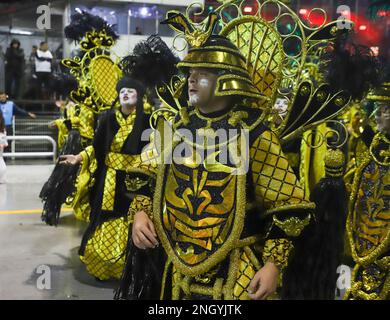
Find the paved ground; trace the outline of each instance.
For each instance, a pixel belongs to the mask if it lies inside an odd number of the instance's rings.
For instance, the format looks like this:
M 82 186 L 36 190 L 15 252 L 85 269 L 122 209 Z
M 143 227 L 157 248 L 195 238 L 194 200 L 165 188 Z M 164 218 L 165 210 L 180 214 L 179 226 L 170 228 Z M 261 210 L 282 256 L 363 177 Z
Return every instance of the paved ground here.
M 45 225 L 40 219 L 42 205 L 38 196 L 42 186 L 50 174 L 53 167 L 51 164 L 41 165 L 27 165 L 18 163 L 17 165 L 8 164 L 7 185 L 0 185 L 0 299 L 95 299 L 113 299 L 113 291 L 117 286 L 117 282 L 98 282 L 87 273 L 77 254 L 82 234 L 86 224 L 76 220 L 70 211 L 62 212 L 60 224 L 57 228 Z M 338 300 L 343 295 L 343 291 L 338 293 Z M 350 269 L 345 266 L 346 272 L 350 274 Z
M 42 206 L 38 195 L 43 184 L 50 174 L 53 165 L 13 165 L 9 164 L 7 170 L 7 184 L 0 186 L 0 299 L 113 299 L 113 291 L 117 284 L 115 281 L 109 282 L 98 282 L 86 272 L 78 257 L 77 253 L 83 231 L 86 225 L 74 218 L 71 212 L 63 212 L 60 224 L 57 228 L 45 225 L 40 219 L 40 211 Z

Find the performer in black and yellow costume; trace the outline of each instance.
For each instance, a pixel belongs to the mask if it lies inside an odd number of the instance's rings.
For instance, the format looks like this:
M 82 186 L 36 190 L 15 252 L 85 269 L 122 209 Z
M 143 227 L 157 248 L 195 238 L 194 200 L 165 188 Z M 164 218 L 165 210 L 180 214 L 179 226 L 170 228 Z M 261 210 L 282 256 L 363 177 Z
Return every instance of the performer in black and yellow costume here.
M 58 144 L 61 149 L 60 154 L 78 153 L 92 143 L 94 130 L 94 115 L 92 111 L 86 108 L 68 101 L 68 103 L 64 112 L 65 117 L 55 120 L 52 126 L 58 127 Z M 78 171 L 78 166 L 74 167 L 66 167 L 57 163 L 52 173 L 47 182 L 43 186 L 39 196 L 44 203 L 41 219 L 49 225 L 53 225 L 57 226 L 59 222 L 61 207 L 66 202 L 67 198 L 74 192 L 76 179 Z M 86 218 L 82 220 L 87 220 L 87 216 Z
M 101 18 L 84 12 L 71 15 L 71 22 L 64 30 L 66 38 L 79 43 L 82 55 L 69 59 L 63 59 L 62 64 L 68 68 L 77 81 L 77 87 L 70 92 L 70 99 L 75 103 L 65 110 L 65 119 L 56 119 L 55 124 L 59 130 L 59 145 L 63 144 L 61 154 L 76 154 L 91 144 L 94 133 L 96 119 L 101 111 L 110 108 L 117 97 L 115 86 L 120 76 L 121 72 L 119 68 L 111 59 L 109 50 L 118 38 L 112 27 Z M 87 187 L 83 178 L 77 179 L 77 175 L 79 170 L 78 166 L 67 167 L 57 163 L 50 177 L 43 187 L 40 196 L 44 205 L 41 219 L 50 225 L 58 225 L 60 218 L 61 206 L 65 203 L 72 206 L 77 219 L 88 221 L 90 210 L 88 203 L 85 197 Z
M 375 116 L 378 131 L 374 137 L 365 158 L 357 169 L 353 183 L 347 223 L 347 232 L 352 255 L 355 264 L 352 275 L 351 286 L 344 298 L 356 300 L 390 300 L 390 168 L 390 83 L 387 82 L 376 88 L 368 95 L 367 99 L 374 101 L 376 107 Z
M 265 21 L 260 14 L 269 2 L 259 2 L 259 11 L 253 16 L 245 16 L 240 10 L 240 1 L 221 1 L 221 7 L 201 23 L 192 24 L 188 17 L 178 12 L 169 12 L 165 22 L 184 35 L 190 46 L 188 54 L 178 65 L 183 74 L 157 90 L 164 107 L 153 114 L 156 128 L 154 140 L 142 155 L 143 167 L 157 176 L 152 212 L 139 201 L 132 202 L 134 220 L 131 236 L 136 247 L 149 250 L 160 242 L 167 256 L 162 278 L 160 299 L 262 299 L 271 298 L 280 284 L 281 276 L 286 268 L 296 240 L 310 223 L 316 205 L 309 201 L 281 149 L 279 138 L 288 141 L 317 125 L 338 115 L 350 100 L 350 94 L 341 90 L 332 91 L 326 83 L 315 85 L 302 77 L 307 51 L 320 42 L 330 43 L 339 31 L 334 23 L 308 31 L 288 6 L 279 1 L 271 1 L 280 7 L 279 16 L 289 15 L 310 40 L 302 39 L 300 45 L 290 47 L 299 52 L 286 52 L 281 43 L 290 37 L 278 32 L 279 20 Z M 264 123 L 277 97 L 286 98 L 288 105 L 288 115 L 273 132 Z M 213 34 L 217 16 L 231 5 L 239 11 L 238 18 L 230 21 L 220 21 L 223 30 L 217 35 Z M 290 90 L 280 91 L 283 76 L 288 81 Z M 224 139 L 223 132 L 228 133 L 228 139 Z
M 177 65 L 186 76 L 169 86 L 160 87 L 158 91 L 167 108 L 156 112 L 157 128 L 154 148 L 143 154 L 143 165 L 151 170 L 154 166 L 157 179 L 152 212 L 133 201 L 135 212 L 132 233 L 133 242 L 139 249 L 152 248 L 160 241 L 168 257 L 162 279 L 161 299 L 263 299 L 271 297 L 276 291 L 279 276 L 287 265 L 294 241 L 310 222 L 315 206 L 305 196 L 304 192 L 281 149 L 277 135 L 264 125 L 265 113 L 258 106 L 267 104 L 270 100 L 266 93 L 273 97 L 272 84 L 260 90 L 266 77 L 257 75 L 251 53 L 244 57 L 233 42 L 254 45 L 255 41 L 240 38 L 239 30 L 251 30 L 255 33 L 260 24 L 268 28 L 267 23 L 250 18 L 234 21 L 218 35 L 211 34 L 217 18 L 214 12 L 210 15 L 202 30 L 197 29 L 185 16 L 177 12 L 169 12 L 166 22 L 184 34 L 191 47 L 187 56 Z M 349 99 L 342 95 L 332 95 L 326 91 L 320 94 L 330 98 L 316 107 L 322 109 L 324 118 L 334 115 Z M 302 125 L 304 131 L 310 123 L 308 115 L 297 114 L 288 127 L 290 133 Z M 303 82 L 300 86 L 303 101 L 315 94 L 309 85 Z M 219 134 L 224 130 L 232 134 L 226 141 Z M 187 98 L 190 105 L 176 103 Z M 257 50 L 264 49 L 259 42 Z M 257 58 L 264 56 L 258 51 Z M 173 93 L 170 100 L 167 92 Z M 316 121 L 324 119 L 312 117 Z
M 81 259 L 86 265 L 88 272 L 101 280 L 120 277 L 124 261 L 124 252 L 127 242 L 129 223 L 128 212 L 133 193 L 144 193 L 150 196 L 150 183 L 149 175 L 144 173 L 139 167 L 139 154 L 142 149 L 141 135 L 143 131 L 149 127 L 149 117 L 144 113 L 143 104 L 143 98 L 145 90 L 140 82 L 124 76 L 117 84 L 117 89 L 121 107 L 105 113 L 99 120 L 92 145 L 76 156 L 66 155 L 61 158 L 61 163 L 74 165 L 81 162 L 88 167 L 96 158 L 97 167 L 93 178 L 95 182 L 89 196 L 91 205 L 90 223 L 83 237 L 80 252 Z
M 306 131 L 303 135 L 302 153 L 301 166 L 301 181 L 305 188 L 306 194 L 310 194 L 310 200 L 316 203 L 315 222 L 308 227 L 295 246 L 295 257 L 290 262 L 289 268 L 285 274 L 282 299 L 309 299 L 334 300 L 336 291 L 337 269 L 343 262 L 345 230 L 349 194 L 344 181 L 346 162 L 346 148 L 348 137 L 348 131 L 343 122 L 332 119 L 318 126 L 313 134 Z M 322 67 L 324 80 L 332 91 L 342 90 L 349 93 L 351 100 L 361 100 L 366 94 L 379 76 L 379 66 L 375 58 L 367 48 L 361 46 L 353 45 L 350 40 L 349 34 L 339 34 L 332 45 L 327 48 L 327 54 L 323 57 L 328 63 Z M 339 109 L 342 113 L 348 107 Z
M 279 273 L 287 264 L 289 252 L 292 248 L 290 237 L 298 236 L 310 219 L 310 211 L 315 207 L 305 199 L 303 190 L 282 152 L 277 136 L 262 124 L 261 111 L 241 105 L 242 97 L 260 99 L 265 98 L 252 83 L 243 63 L 244 59 L 234 45 L 226 38 L 219 36 L 210 36 L 205 43 L 190 50 L 189 54 L 177 67 L 189 70 L 188 87 L 191 106 L 183 107 L 172 123 L 173 134 L 185 129 L 197 136 L 202 129 L 207 139 L 198 145 L 182 137 L 178 148 L 188 148 L 193 153 L 181 161 L 173 156 L 173 164 L 159 166 L 157 174 L 157 184 L 154 201 L 153 222 L 160 240 L 168 256 L 163 279 L 162 298 L 174 299 L 193 298 L 235 299 L 264 298 L 275 292 Z M 155 243 L 156 239 L 144 240 L 150 222 L 144 213 L 137 212 L 134 217 L 133 236 L 134 243 L 140 248 L 150 246 L 150 240 Z M 248 143 L 250 158 L 249 172 L 245 172 L 246 153 L 236 155 L 237 159 L 224 163 L 220 154 L 226 153 L 228 158 L 233 156 L 233 148 L 239 148 L 245 127 L 249 132 L 249 140 L 242 143 Z M 215 142 L 215 132 L 219 129 L 238 133 L 228 141 Z M 177 146 L 170 146 L 170 141 L 164 141 L 163 150 L 169 149 L 169 157 L 178 151 Z M 224 92 L 216 83 L 232 87 Z M 145 221 L 145 225 L 139 226 L 141 220 Z M 254 291 L 248 295 L 249 286 Z M 225 55 L 229 58 L 220 60 Z M 207 58 L 203 60 L 204 52 Z
M 129 225 L 132 223 L 131 205 L 135 198 L 142 201 L 145 197 L 150 198 L 155 182 L 149 171 L 142 168 L 140 154 L 142 149 L 149 141 L 148 131 L 150 127 L 149 120 L 150 105 L 146 99 L 146 88 L 172 75 L 172 71 L 167 68 L 177 60 L 159 37 L 151 36 L 147 40 L 136 45 L 132 54 L 121 61 L 121 67 L 126 76 L 120 79 L 116 87 L 119 99 L 119 108 L 114 108 L 102 114 L 98 122 L 92 145 L 76 156 L 70 155 L 64 156 L 61 163 L 74 165 L 82 161 L 82 167 L 80 175 L 87 178 L 85 185 L 94 185 L 89 191 L 89 200 L 91 209 L 90 222 L 84 234 L 79 252 L 81 260 L 85 263 L 88 271 L 98 279 L 120 278 L 125 260 L 125 250 L 127 246 Z M 85 175 L 87 171 L 94 174 Z M 173 61 L 167 63 L 171 58 Z

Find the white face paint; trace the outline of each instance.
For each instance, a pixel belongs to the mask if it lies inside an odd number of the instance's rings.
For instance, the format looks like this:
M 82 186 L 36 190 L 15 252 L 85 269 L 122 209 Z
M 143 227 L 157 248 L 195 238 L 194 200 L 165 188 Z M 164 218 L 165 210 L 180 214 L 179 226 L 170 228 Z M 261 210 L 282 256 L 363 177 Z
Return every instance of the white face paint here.
M 275 103 L 274 108 L 277 112 L 281 118 L 283 118 L 285 117 L 287 113 L 288 103 L 287 99 L 279 98 L 278 97 Z
M 195 106 L 204 105 L 208 104 L 214 93 L 214 88 L 217 77 L 218 76 L 211 72 L 206 69 L 198 68 L 191 68 L 189 73 L 188 82 L 188 87 L 189 101 L 190 105 Z
M 378 109 L 375 114 L 375 117 L 378 131 L 384 133 L 390 133 L 390 107 L 384 104 L 378 108 Z
M 200 99 L 198 94 L 191 94 L 189 97 L 190 106 L 191 105 L 197 105 L 198 101 L 199 103 L 199 99 Z
M 119 101 L 122 107 L 123 106 L 132 106 L 136 105 L 137 101 L 137 92 L 135 89 L 131 88 L 122 88 L 119 93 Z
M 210 83 L 208 79 L 202 78 L 199 80 L 199 87 L 203 88 L 207 88 L 208 87 Z

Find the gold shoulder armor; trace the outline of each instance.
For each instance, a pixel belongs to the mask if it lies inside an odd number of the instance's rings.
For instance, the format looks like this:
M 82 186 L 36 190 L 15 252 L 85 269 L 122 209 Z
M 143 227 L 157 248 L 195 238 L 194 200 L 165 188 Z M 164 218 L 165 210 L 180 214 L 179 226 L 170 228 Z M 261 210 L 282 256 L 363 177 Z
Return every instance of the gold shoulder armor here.
M 273 219 L 273 220 L 276 226 L 278 226 L 280 229 L 284 231 L 287 236 L 291 236 L 295 237 L 299 236 L 304 228 L 309 224 L 311 216 L 309 213 L 306 218 L 302 220 L 296 217 L 292 217 L 287 219 L 283 221 L 278 220 L 274 214 Z

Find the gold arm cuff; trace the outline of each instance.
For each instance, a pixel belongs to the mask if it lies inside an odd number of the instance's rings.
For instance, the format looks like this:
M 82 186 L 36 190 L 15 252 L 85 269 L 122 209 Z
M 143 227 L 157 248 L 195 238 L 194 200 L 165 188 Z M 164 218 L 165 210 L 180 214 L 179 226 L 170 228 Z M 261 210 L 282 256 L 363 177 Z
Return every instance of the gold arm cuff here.
M 152 204 L 152 200 L 150 197 L 142 195 L 136 195 L 132 202 L 131 203 L 128 211 L 129 215 L 129 219 L 131 223 L 132 223 L 134 219 L 134 215 L 138 212 L 143 211 L 148 215 L 150 219 L 153 219 Z
M 282 238 L 280 239 L 270 239 L 265 242 L 262 259 L 264 264 L 268 262 L 272 262 L 277 266 L 280 271 L 282 271 L 286 268 L 288 264 L 288 260 L 291 252 L 294 247 L 291 241 L 287 239 Z

